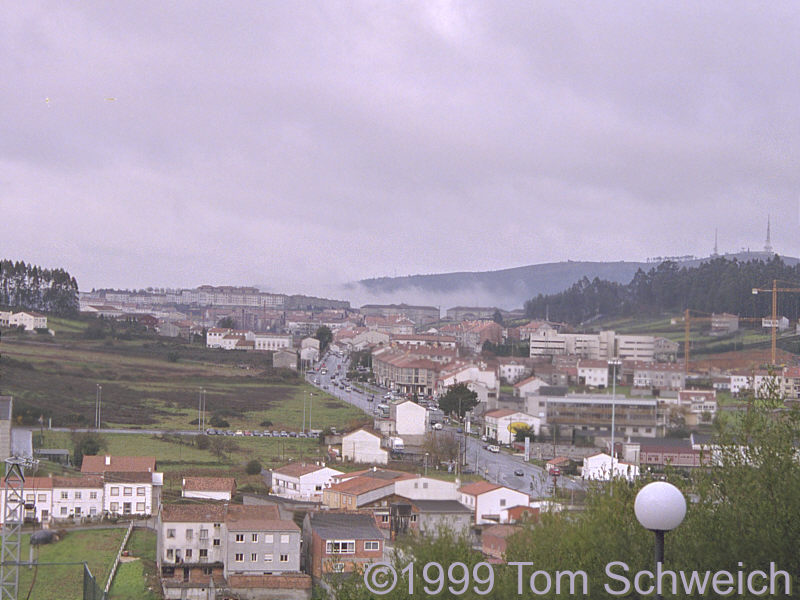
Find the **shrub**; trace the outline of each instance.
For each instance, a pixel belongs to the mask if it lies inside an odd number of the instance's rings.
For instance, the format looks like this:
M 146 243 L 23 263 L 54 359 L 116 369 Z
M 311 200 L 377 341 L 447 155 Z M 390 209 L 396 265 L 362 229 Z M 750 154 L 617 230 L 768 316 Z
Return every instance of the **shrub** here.
M 273 426 L 273 422 L 270 420 L 265 420 L 260 423 L 260 426 L 265 427 L 271 427 Z
M 260 473 L 262 469 L 261 463 L 258 460 L 254 459 L 249 461 L 246 465 L 245 470 L 247 474 L 252 475 L 256 475 Z

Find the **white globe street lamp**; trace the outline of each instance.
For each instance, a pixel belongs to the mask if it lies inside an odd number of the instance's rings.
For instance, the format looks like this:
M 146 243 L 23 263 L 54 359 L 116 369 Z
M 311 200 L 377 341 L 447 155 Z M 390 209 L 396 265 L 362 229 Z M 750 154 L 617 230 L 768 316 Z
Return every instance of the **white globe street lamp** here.
M 673 485 L 666 482 L 659 481 L 648 484 L 639 491 L 636 497 L 634 507 L 635 515 L 642 526 L 654 532 L 655 536 L 655 556 L 656 568 L 664 562 L 664 533 L 678 527 L 684 519 L 686 512 L 686 501 L 681 491 Z M 656 598 L 662 598 L 658 594 Z

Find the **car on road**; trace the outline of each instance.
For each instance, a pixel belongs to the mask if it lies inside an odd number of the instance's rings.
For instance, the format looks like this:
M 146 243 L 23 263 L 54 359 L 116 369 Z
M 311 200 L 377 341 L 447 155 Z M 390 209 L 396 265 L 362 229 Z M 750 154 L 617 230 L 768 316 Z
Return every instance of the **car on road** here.
M 496 445 L 489 445 L 485 448 L 489 451 L 493 453 L 499 453 L 500 451 L 500 447 Z
M 443 427 L 442 423 L 434 423 L 432 427 L 435 430 L 442 430 L 443 428 Z
M 521 469 L 517 469 L 514 471 L 514 475 L 519 477 L 524 476 L 524 471 Z

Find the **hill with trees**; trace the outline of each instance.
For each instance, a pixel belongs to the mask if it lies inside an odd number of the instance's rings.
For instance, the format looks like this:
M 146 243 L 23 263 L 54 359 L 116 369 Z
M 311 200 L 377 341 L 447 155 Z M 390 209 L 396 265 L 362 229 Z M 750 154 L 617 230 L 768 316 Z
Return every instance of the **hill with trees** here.
M 740 261 L 736 259 L 718 258 L 692 266 L 681 266 L 674 262 L 664 262 L 646 272 L 640 268 L 628 284 L 594 278 L 585 277 L 563 292 L 547 295 L 540 294 L 524 303 L 527 317 L 579 324 L 601 317 L 632 316 L 648 316 L 679 312 L 687 308 L 708 313 L 727 312 L 741 316 L 762 317 L 771 313 L 771 294 L 754 295 L 751 289 L 771 287 L 773 279 L 789 282 L 800 282 L 800 265 L 788 266 L 778 255 L 769 260 Z M 800 312 L 800 295 L 784 294 L 778 296 L 778 313 L 791 319 L 797 319 Z
M 19 261 L 15 262 L 5 259 L 0 261 L 0 305 L 16 309 L 36 310 L 60 316 L 69 316 L 77 314 L 79 309 L 78 296 L 78 285 L 74 277 L 61 268 L 49 269 Z

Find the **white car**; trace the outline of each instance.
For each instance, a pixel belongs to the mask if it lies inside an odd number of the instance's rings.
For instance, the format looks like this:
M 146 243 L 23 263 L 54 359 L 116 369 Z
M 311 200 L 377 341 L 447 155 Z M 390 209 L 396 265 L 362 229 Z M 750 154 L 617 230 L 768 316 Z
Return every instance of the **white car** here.
M 488 451 L 495 453 L 499 453 L 501 451 L 500 450 L 499 446 L 495 445 L 489 445 L 487 448 Z
M 442 423 L 438 423 L 438 422 L 432 425 L 432 429 L 437 430 L 442 430 L 443 428 L 443 427 Z

